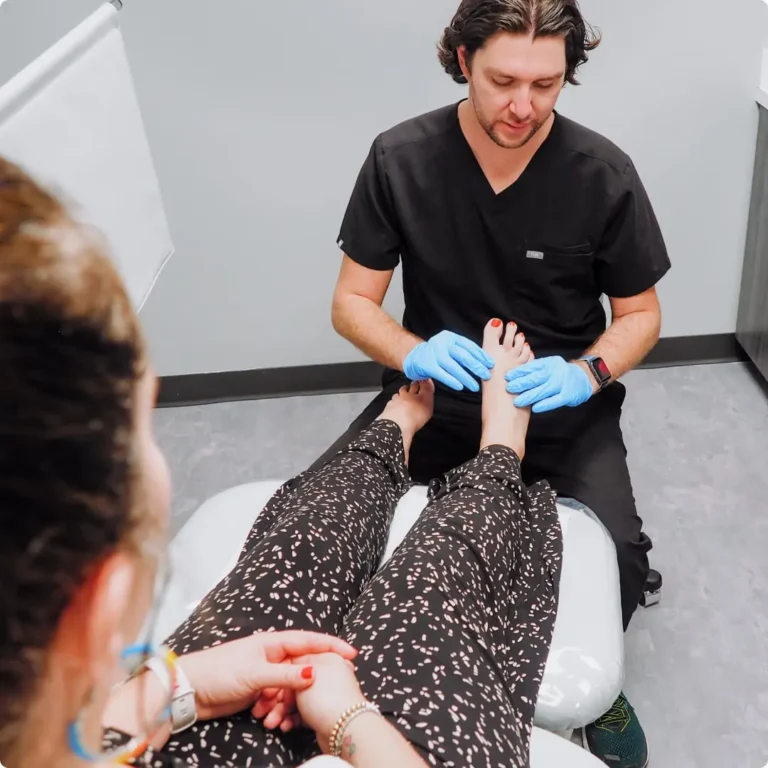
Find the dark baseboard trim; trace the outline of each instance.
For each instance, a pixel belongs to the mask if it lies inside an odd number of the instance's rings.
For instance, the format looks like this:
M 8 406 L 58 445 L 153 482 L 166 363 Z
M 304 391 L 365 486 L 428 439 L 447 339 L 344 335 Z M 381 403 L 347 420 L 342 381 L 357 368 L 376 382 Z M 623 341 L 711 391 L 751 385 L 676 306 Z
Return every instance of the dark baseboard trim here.
M 373 391 L 379 388 L 382 369 L 378 364 L 370 362 L 333 364 L 173 376 L 162 378 L 158 406 L 172 407 L 256 399 L 366 391 Z M 662 338 L 641 367 L 652 368 L 745 361 L 747 358 L 733 334 Z
M 355 362 L 226 372 L 162 377 L 158 405 L 164 407 L 307 395 L 328 394 L 376 390 L 380 387 L 382 367 L 374 362 Z
M 734 333 L 694 336 L 668 337 L 660 339 L 657 345 L 640 367 L 645 368 L 654 368 L 692 365 L 746 362 L 748 357 L 738 342 Z

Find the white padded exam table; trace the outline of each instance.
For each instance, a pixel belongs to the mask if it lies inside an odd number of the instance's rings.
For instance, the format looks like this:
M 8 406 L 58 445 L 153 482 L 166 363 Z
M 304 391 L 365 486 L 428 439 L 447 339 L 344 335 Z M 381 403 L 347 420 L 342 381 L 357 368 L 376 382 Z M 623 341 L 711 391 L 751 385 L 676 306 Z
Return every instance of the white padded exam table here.
M 557 504 L 564 541 L 564 552 L 559 605 L 552 644 L 536 708 L 531 768 L 598 768 L 602 763 L 566 740 L 573 731 L 594 721 L 608 710 L 622 690 L 624 669 L 623 637 L 617 560 L 614 546 L 606 530 L 587 509 L 567 507 L 568 502 Z M 193 610 L 199 602 L 232 569 L 256 517 L 282 481 L 264 481 L 231 488 L 204 503 L 171 543 L 173 574 L 154 631 L 154 640 L 162 643 Z M 412 488 L 398 505 L 383 562 L 387 561 L 417 519 L 427 503 L 427 488 L 419 486 Z

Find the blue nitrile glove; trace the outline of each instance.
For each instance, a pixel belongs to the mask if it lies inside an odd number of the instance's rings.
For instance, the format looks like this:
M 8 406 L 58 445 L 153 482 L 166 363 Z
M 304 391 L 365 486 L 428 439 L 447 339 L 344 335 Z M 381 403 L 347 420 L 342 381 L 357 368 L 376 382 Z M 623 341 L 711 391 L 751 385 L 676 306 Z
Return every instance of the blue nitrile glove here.
M 484 381 L 490 379 L 490 370 L 494 365 L 493 359 L 474 342 L 450 331 L 442 331 L 431 339 L 416 346 L 406 358 L 403 370 L 406 376 L 412 381 L 433 379 L 456 391 L 467 389 L 473 392 L 479 391 L 479 384 L 468 371 Z
M 594 392 L 593 383 L 588 373 L 579 365 L 567 362 L 561 357 L 548 357 L 525 364 L 508 372 L 505 377 L 508 383 L 507 391 L 516 395 L 515 404 L 520 408 L 532 406 L 533 413 L 542 413 L 565 407 L 574 407 L 582 404 L 591 398 Z

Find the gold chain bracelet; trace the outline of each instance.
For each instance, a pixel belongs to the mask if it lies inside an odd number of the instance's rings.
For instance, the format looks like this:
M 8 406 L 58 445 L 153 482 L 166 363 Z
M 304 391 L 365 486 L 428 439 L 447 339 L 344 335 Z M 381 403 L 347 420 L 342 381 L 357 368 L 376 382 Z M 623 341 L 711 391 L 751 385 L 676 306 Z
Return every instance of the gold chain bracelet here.
M 362 701 L 356 705 L 347 709 L 338 719 L 329 737 L 329 745 L 331 757 L 341 757 L 343 739 L 346 732 L 353 720 L 364 713 L 369 712 L 380 714 L 380 710 L 377 706 L 366 701 Z

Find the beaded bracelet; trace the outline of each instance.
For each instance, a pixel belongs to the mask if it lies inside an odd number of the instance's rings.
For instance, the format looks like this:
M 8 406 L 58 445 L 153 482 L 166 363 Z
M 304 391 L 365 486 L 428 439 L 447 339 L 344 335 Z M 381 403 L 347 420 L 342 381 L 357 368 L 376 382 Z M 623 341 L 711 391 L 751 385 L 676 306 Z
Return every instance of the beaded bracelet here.
M 356 705 L 346 710 L 337 721 L 330 735 L 329 741 L 330 753 L 332 757 L 341 757 L 343 739 L 346 732 L 352 722 L 359 716 L 367 712 L 372 712 L 376 714 L 380 714 L 380 710 L 377 706 L 366 701 L 362 701 Z

